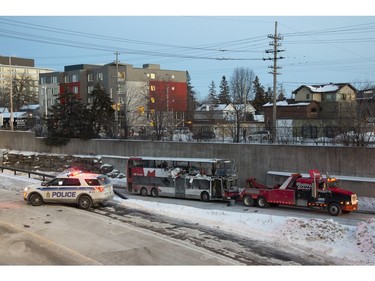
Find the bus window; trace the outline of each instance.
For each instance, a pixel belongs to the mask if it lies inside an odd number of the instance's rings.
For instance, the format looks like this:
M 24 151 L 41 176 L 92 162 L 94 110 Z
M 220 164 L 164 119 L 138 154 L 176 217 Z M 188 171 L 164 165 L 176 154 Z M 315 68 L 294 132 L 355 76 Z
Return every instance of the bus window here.
M 209 190 L 210 188 L 210 182 L 206 180 L 204 180 L 194 179 L 192 183 L 192 188 L 194 189 L 205 190 Z

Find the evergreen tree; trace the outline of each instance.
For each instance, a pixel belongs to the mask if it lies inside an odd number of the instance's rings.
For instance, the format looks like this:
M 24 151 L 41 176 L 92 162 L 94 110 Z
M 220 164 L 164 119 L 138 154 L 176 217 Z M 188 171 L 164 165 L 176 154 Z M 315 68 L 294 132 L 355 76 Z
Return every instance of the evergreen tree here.
M 216 90 L 216 86 L 214 82 L 215 81 L 212 81 L 209 87 L 209 97 L 208 99 L 210 104 L 218 104 L 218 100 Z
M 59 102 L 51 107 L 48 113 L 46 122 L 47 126 L 47 133 L 46 144 L 51 145 L 57 145 L 66 144 L 70 138 L 81 138 L 86 139 L 94 136 L 93 127 L 90 118 L 89 119 L 90 113 L 89 111 L 76 96 L 76 94 L 66 91 L 58 95 L 57 98 Z
M 272 91 L 271 87 L 268 87 L 266 92 L 265 93 L 265 100 L 266 104 L 268 102 L 272 102 L 273 100 L 273 89 Z
M 191 124 L 193 120 L 194 116 L 194 111 L 196 107 L 197 102 L 196 99 L 196 93 L 193 86 L 191 84 L 191 79 L 190 75 L 188 71 L 186 71 L 186 75 L 187 91 L 187 114 L 186 118 L 187 124 Z
M 230 99 L 230 91 L 228 81 L 227 81 L 225 76 L 223 76 L 220 83 L 220 92 L 218 96 L 219 103 L 222 104 L 228 104 L 231 102 Z
M 258 76 L 256 76 L 253 82 L 253 86 L 254 94 L 255 97 L 252 103 L 257 112 L 262 111 L 262 106 L 267 102 L 266 98 L 266 94 L 263 86 L 260 84 Z
M 113 133 L 114 115 L 114 110 L 112 107 L 112 101 L 106 91 L 103 86 L 98 83 L 90 94 L 92 98 L 92 104 L 91 104 L 88 118 L 93 126 L 94 134 L 97 136 L 103 130 L 107 135 L 111 135 Z
M 277 97 L 277 101 L 284 101 L 286 99 L 285 95 L 285 91 L 282 84 L 280 84 L 280 89 Z

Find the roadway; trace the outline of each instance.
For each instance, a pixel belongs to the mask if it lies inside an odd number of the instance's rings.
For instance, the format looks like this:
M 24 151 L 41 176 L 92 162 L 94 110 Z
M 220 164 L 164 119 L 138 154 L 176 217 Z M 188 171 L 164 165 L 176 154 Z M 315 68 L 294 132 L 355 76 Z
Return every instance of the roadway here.
M 235 265 L 240 263 L 236 261 L 197 247 L 167 239 L 162 235 L 118 221 L 106 216 L 101 216 L 94 213 L 85 211 L 69 206 L 50 204 L 36 207 L 26 204 L 22 199 L 22 190 L 27 182 L 14 180 L 13 187 L 0 185 L 0 264 L 5 265 Z
M 22 199 L 22 188 L 30 183 L 26 180 L 8 178 L 3 180 L 0 173 L 0 264 L 5 265 L 326 265 L 336 263 L 323 256 L 312 256 L 296 250 L 295 255 L 262 242 L 217 231 L 201 225 L 184 222 L 123 207 L 119 207 L 111 201 L 107 206 L 86 211 L 70 206 L 51 204 L 35 207 L 26 204 Z M 372 214 L 354 213 L 340 217 L 332 217 L 326 212 L 277 207 L 264 209 L 244 207 L 241 203 L 230 207 L 224 202 L 206 202 L 165 198 L 158 198 L 134 196 L 134 198 L 174 204 L 180 204 L 200 208 L 224 209 L 236 212 L 255 212 L 287 216 L 332 218 L 336 220 L 348 220 L 354 226 L 358 221 L 365 220 L 373 216 Z

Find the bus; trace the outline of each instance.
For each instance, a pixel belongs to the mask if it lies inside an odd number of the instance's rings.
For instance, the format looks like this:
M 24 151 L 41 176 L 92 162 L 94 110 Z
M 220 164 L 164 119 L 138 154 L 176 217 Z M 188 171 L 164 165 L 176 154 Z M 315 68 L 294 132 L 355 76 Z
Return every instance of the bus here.
M 128 194 L 137 194 L 142 196 L 186 198 L 189 199 L 199 199 L 203 201 L 218 200 L 226 200 L 235 199 L 239 196 L 239 192 L 237 184 L 237 176 L 234 161 L 232 160 L 212 158 L 184 158 L 162 157 L 129 157 L 126 167 L 127 187 Z

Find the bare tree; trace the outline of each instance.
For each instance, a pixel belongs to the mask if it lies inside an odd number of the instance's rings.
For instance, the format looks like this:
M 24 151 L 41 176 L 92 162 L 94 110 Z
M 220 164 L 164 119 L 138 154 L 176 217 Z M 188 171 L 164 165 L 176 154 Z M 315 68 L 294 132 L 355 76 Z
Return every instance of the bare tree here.
M 13 103 L 14 111 L 19 111 L 20 108 L 24 105 L 33 104 L 38 103 L 38 96 L 37 92 L 33 90 L 35 85 L 34 84 L 35 82 L 25 73 L 21 74 L 21 75 L 14 77 L 12 81 L 13 85 Z
M 162 136 L 166 134 L 167 132 L 172 130 L 172 124 L 173 112 L 170 107 L 169 86 L 168 81 L 163 81 L 154 85 L 150 85 L 155 87 L 151 92 L 148 109 L 149 109 L 149 118 L 151 125 L 153 138 L 157 140 L 161 140 Z
M 12 78 L 12 86 L 13 110 L 18 111 L 23 105 L 34 104 L 38 103 L 38 94 L 36 90 L 36 82 L 31 79 L 32 78 L 25 73 L 22 73 Z M 10 84 L 9 81 L 7 86 L 1 89 L 0 94 L 0 105 L 4 107 L 10 107 L 10 98 L 9 94 L 10 90 Z
M 347 103 L 345 107 L 341 109 L 341 113 L 335 122 L 337 130 L 339 134 L 337 138 L 338 142 L 344 145 L 349 146 L 361 146 L 359 147 L 367 146 L 372 143 L 375 136 L 374 115 L 375 117 L 375 105 L 374 100 L 370 99 L 364 101 L 358 102 L 354 101 Z
M 123 137 L 126 139 L 130 136 L 141 127 L 148 123 L 147 116 L 147 106 L 148 108 L 147 99 L 148 92 L 147 89 L 147 85 L 143 82 L 127 81 L 123 88 L 123 94 L 120 98 L 120 107 L 119 112 L 120 128 L 121 128 Z
M 234 70 L 231 76 L 230 81 L 230 91 L 231 89 L 230 98 L 231 102 L 234 106 L 236 118 L 235 117 L 236 127 L 234 139 L 234 142 L 240 142 L 240 120 L 245 118 L 245 114 L 246 106 L 250 100 L 254 99 L 252 90 L 253 82 L 255 75 L 253 71 L 248 68 L 243 67 L 239 67 Z

